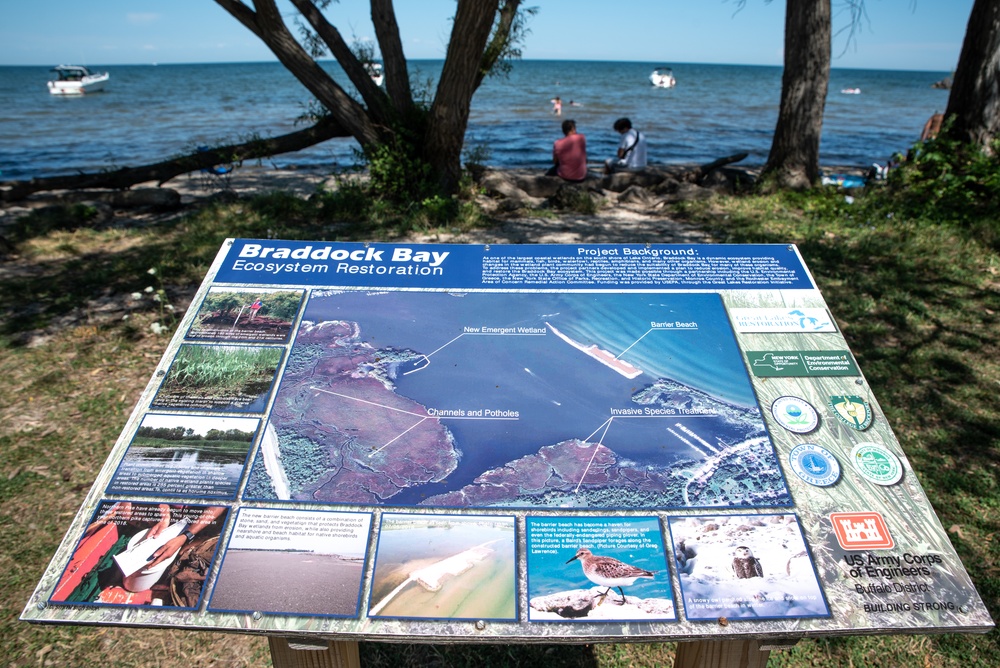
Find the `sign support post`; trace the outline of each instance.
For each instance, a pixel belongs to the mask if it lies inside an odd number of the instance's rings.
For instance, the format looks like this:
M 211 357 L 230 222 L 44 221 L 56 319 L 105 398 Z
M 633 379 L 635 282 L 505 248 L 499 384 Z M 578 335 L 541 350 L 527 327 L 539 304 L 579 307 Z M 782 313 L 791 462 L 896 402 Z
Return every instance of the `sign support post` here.
M 307 639 L 292 639 L 272 636 L 268 638 L 270 651 L 274 668 L 360 668 L 359 647 L 357 641 L 319 641 Z
M 757 640 L 733 640 L 729 641 L 712 641 L 678 642 L 673 668 L 766 668 L 770 651 L 762 648 L 762 643 Z

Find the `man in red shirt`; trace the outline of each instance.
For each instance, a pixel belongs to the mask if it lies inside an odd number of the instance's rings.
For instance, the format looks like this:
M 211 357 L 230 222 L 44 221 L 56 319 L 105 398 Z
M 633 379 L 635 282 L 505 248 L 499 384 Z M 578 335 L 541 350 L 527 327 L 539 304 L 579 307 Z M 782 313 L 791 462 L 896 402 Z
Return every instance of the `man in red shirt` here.
M 587 175 L 586 141 L 584 135 L 577 133 L 575 121 L 567 119 L 562 124 L 562 130 L 565 136 L 555 141 L 553 148 L 553 168 L 549 170 L 548 175 L 557 175 L 566 181 L 577 182 L 585 180 Z

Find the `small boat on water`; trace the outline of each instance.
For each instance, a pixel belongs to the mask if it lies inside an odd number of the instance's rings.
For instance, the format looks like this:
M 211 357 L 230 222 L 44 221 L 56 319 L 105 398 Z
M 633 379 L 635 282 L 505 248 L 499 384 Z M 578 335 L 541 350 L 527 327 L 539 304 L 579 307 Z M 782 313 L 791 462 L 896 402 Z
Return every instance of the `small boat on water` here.
M 845 88 L 841 90 L 842 95 L 843 94 L 861 94 L 861 89 L 859 88 Z
M 652 85 L 656 87 L 667 88 L 673 88 L 676 84 L 676 79 L 671 68 L 667 67 L 658 67 L 650 74 L 649 78 Z
M 86 67 L 71 65 L 60 65 L 52 69 L 56 74 L 56 78 L 47 82 L 49 92 L 54 95 L 81 95 L 96 92 L 103 90 L 105 84 L 111 76 L 106 72 L 100 73 L 92 73 Z
M 384 80 L 384 75 L 382 63 L 372 62 L 366 64 L 365 67 L 369 75 L 376 86 L 381 86 Z

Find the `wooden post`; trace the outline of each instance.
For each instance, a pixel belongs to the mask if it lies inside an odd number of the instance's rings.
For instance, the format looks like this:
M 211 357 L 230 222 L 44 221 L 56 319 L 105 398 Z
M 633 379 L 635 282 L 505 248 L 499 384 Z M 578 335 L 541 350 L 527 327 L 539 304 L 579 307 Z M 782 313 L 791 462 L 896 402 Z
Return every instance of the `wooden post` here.
M 268 637 L 269 645 L 274 668 L 360 668 L 359 648 L 357 641 L 343 641 L 331 642 L 327 641 L 289 639 L 281 637 Z
M 761 648 L 762 641 L 752 640 L 703 641 L 678 642 L 674 664 L 674 668 L 765 668 L 771 651 Z

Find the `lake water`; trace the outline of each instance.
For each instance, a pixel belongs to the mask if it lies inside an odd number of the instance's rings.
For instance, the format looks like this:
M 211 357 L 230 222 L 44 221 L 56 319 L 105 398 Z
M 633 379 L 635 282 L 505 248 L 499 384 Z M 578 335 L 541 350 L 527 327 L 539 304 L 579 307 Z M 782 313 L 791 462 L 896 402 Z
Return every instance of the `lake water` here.
M 112 73 L 106 92 L 76 98 L 53 96 L 47 92 L 48 67 L 0 67 L 0 179 L 22 179 L 143 164 L 193 151 L 199 146 L 281 134 L 303 127 L 294 121 L 306 111 L 310 95 L 279 63 L 234 63 L 95 67 Z M 618 137 L 611 127 L 616 117 L 627 116 L 649 136 L 651 164 L 704 162 L 746 150 L 748 165 L 765 162 L 779 109 L 781 67 L 691 64 L 672 64 L 678 83 L 674 89 L 656 89 L 649 84 L 648 75 L 659 63 L 557 61 L 520 61 L 507 78 L 488 79 L 474 97 L 466 148 L 487 147 L 493 167 L 543 167 L 549 165 L 552 141 L 560 136 L 560 120 L 573 117 L 587 140 L 591 162 L 613 155 Z M 822 164 L 866 166 L 907 148 L 916 140 L 927 117 L 946 107 L 948 92 L 930 87 L 949 73 L 836 69 L 832 70 L 821 151 Z M 356 163 L 354 140 L 336 139 L 298 153 L 274 157 L 275 166 L 347 167 Z M 435 78 L 441 61 L 412 61 L 410 70 L 416 82 Z M 554 117 L 550 100 L 557 95 L 563 99 L 563 117 Z M 857 88 L 861 94 L 843 94 L 841 90 Z M 339 67 L 325 64 L 332 73 Z

